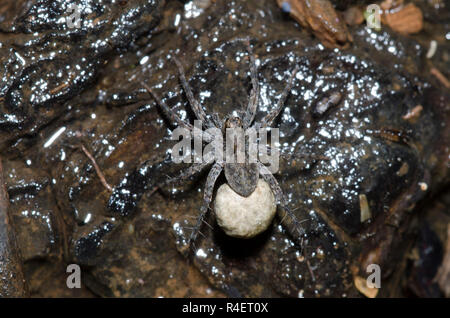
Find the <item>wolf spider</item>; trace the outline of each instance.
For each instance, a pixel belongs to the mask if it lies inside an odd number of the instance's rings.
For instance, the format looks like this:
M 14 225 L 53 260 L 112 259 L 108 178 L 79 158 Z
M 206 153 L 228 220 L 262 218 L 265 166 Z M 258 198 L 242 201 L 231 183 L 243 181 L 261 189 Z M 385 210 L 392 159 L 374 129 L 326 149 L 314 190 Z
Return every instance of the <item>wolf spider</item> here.
M 256 163 L 234 163 L 219 162 L 214 159 L 208 162 L 194 163 L 177 177 L 166 182 L 166 184 L 190 178 L 212 165 L 207 177 L 203 198 L 203 203 L 188 242 L 188 246 L 194 243 L 198 235 L 213 196 L 214 185 L 223 170 L 226 180 L 231 189 L 242 196 L 247 197 L 255 190 L 260 175 L 268 183 L 278 205 L 282 207 L 290 218 L 294 227 L 302 237 L 304 233 L 299 221 L 288 207 L 288 201 L 274 176 L 258 159 Z M 226 128 L 243 128 L 244 131 L 251 127 L 265 128 L 271 126 L 283 108 L 288 95 L 293 86 L 294 79 L 299 69 L 298 65 L 291 74 L 279 100 L 275 108 L 268 113 L 260 122 L 254 122 L 256 112 L 259 99 L 259 87 L 256 62 L 249 41 L 245 40 L 250 60 L 250 68 L 252 87 L 247 108 L 236 116 L 231 115 L 222 121 L 216 113 L 209 117 L 202 108 L 199 102 L 195 99 L 191 89 L 186 79 L 185 73 L 180 61 L 176 57 L 172 57 L 178 69 L 180 81 L 195 115 L 202 123 L 204 128 L 217 128 L 224 132 Z M 142 84 L 149 94 L 153 97 L 170 120 L 187 129 L 193 134 L 196 128 L 191 124 L 183 120 L 143 82 Z M 213 138 L 202 130 L 204 140 L 208 142 Z M 304 239 L 300 238 L 301 246 Z

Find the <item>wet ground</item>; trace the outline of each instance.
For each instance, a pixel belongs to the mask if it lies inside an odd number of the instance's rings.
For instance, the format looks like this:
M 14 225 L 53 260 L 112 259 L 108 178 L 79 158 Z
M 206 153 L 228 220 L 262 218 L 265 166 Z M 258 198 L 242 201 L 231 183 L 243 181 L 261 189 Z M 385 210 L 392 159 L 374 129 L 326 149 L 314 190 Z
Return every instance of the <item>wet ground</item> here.
M 379 296 L 443 296 L 434 276 L 443 259 L 448 221 L 449 91 L 433 69 L 449 78 L 450 8 L 440 1 L 413 1 L 424 12 L 424 29 L 416 35 L 402 35 L 385 27 L 378 31 L 359 25 L 347 27 L 352 39 L 347 49 L 331 49 L 280 9 L 275 0 L 235 1 L 161 1 L 135 0 L 98 3 L 94 1 L 3 1 L 0 5 L 0 144 L 4 181 L 9 199 L 0 200 L 0 296 L 231 297 L 359 297 L 368 264 L 378 264 L 383 274 Z M 177 175 L 186 166 L 170 162 L 169 152 L 174 142 L 168 139 L 173 127 L 141 84 L 145 82 L 185 120 L 194 120 L 171 57 L 177 55 L 186 69 L 188 81 L 207 113 L 217 113 L 222 118 L 246 106 L 251 87 L 247 49 L 243 40 L 249 36 L 259 66 L 260 100 L 257 121 L 274 107 L 292 70 L 300 66 L 292 91 L 277 122 L 283 151 L 293 154 L 308 154 L 329 158 L 316 161 L 282 161 L 276 177 L 289 199 L 289 205 L 305 228 L 305 258 L 296 243 L 299 239 L 288 218 L 277 217 L 268 231 L 251 240 L 230 239 L 216 224 L 211 212 L 207 220 L 213 229 L 204 226 L 194 254 L 187 251 L 186 242 L 201 206 L 205 175 L 180 184 L 153 190 L 160 182 Z M 83 288 L 73 290 L 66 288 L 66 264 L 81 265 Z M 71 2 L 81 4 L 81 25 L 70 29 L 63 19 Z M 92 162 L 81 149 L 82 145 L 92 154 L 113 191 L 104 187 Z M 432 58 L 426 57 L 432 39 L 439 46 Z M 359 1 L 348 1 L 347 7 Z

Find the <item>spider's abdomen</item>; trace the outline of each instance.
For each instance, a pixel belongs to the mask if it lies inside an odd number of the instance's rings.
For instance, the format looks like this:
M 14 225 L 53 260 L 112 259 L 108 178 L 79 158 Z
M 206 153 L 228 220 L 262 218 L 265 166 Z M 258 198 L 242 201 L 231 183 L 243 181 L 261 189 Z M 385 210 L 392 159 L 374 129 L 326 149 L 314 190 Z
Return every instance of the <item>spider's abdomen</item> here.
M 258 167 L 256 163 L 230 163 L 225 165 L 225 176 L 230 187 L 238 194 L 244 197 L 247 197 L 255 191 L 259 177 L 259 172 Z

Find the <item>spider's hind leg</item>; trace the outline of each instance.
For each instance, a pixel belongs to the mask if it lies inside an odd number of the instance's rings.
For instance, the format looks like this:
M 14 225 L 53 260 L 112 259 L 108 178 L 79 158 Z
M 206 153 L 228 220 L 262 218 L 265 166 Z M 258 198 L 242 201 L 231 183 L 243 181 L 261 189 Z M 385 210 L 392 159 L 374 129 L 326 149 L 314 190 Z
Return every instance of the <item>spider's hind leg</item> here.
M 195 163 L 185 170 L 181 171 L 182 172 L 178 175 L 172 178 L 168 177 L 169 178 L 157 186 L 155 186 L 159 188 L 165 186 L 176 183 L 180 181 L 186 180 L 198 174 L 204 170 L 207 166 L 211 164 L 210 162 L 206 162 L 202 163 L 196 164 Z
M 222 171 L 223 167 L 221 163 L 215 163 L 209 172 L 205 186 L 202 206 L 200 210 L 200 213 L 194 226 L 191 233 L 188 244 L 190 246 L 195 246 L 194 244 L 200 232 L 201 227 L 204 222 L 204 218 L 209 208 L 212 198 L 213 194 L 214 186 L 218 177 Z
M 269 185 L 273 193 L 274 193 L 275 199 L 285 212 L 285 216 L 282 217 L 282 222 L 287 228 L 292 237 L 300 247 L 304 254 L 304 237 L 305 231 L 301 225 L 301 223 L 292 211 L 288 208 L 287 200 L 282 190 L 277 181 L 270 171 L 263 164 L 259 163 L 260 169 L 260 174 L 263 178 Z M 289 218 L 289 220 L 285 220 L 286 214 Z

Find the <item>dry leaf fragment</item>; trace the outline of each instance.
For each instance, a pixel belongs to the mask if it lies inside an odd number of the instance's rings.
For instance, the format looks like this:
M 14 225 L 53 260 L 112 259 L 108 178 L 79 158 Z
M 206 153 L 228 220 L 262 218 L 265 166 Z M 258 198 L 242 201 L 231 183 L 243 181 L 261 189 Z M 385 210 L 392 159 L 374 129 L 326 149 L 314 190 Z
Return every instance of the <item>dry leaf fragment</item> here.
M 371 288 L 367 286 L 367 282 L 365 278 L 359 276 L 355 276 L 354 279 L 354 284 L 355 286 L 358 290 L 360 292 L 365 296 L 369 298 L 375 298 L 377 295 L 379 290 L 377 289 L 379 288 Z
M 345 21 L 348 25 L 359 25 L 363 23 L 364 21 L 364 16 L 362 10 L 358 7 L 351 7 L 342 13 Z
M 388 10 L 383 14 L 382 18 L 382 22 L 388 25 L 392 29 L 397 32 L 406 34 L 410 34 L 417 33 L 422 30 L 423 26 L 423 16 L 422 12 L 418 7 L 411 3 L 410 3 L 398 9 L 397 8 Z
M 308 29 L 326 46 L 332 48 L 336 47 L 343 48 L 347 47 L 352 38 L 343 20 L 339 17 L 330 1 L 326 0 L 276 0 L 279 7 L 286 11 L 303 27 Z

